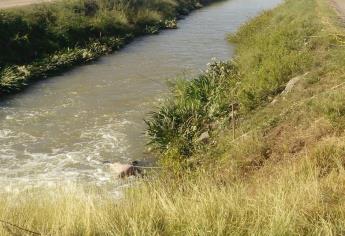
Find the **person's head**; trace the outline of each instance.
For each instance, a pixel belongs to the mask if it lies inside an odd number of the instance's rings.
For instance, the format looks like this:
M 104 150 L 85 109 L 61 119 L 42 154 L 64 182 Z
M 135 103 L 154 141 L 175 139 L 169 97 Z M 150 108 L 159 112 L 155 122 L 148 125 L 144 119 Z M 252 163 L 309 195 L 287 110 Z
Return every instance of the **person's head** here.
M 142 169 L 139 165 L 138 167 L 139 163 L 138 161 L 132 161 L 132 167 L 135 173 L 135 175 L 141 175 L 142 173 Z
M 135 160 L 134 162 L 133 160 L 131 164 L 134 166 L 136 166 L 140 163 L 139 162 Z

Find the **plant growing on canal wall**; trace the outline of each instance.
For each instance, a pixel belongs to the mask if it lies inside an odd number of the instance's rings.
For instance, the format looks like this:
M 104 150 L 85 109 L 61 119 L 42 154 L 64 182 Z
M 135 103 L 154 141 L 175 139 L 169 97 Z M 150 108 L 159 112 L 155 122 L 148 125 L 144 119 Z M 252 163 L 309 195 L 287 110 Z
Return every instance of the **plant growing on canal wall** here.
M 148 133 L 151 138 L 151 144 L 163 152 L 174 146 L 179 148 L 181 155 L 188 156 L 192 153 L 197 145 L 202 140 L 197 140 L 203 132 L 212 132 L 212 127 L 216 127 L 216 123 L 223 123 L 227 121 L 231 110 L 229 105 L 234 98 L 232 94 L 228 92 L 235 87 L 238 80 L 237 68 L 234 62 L 227 62 L 213 61 L 207 70 L 197 78 L 192 80 L 181 79 L 176 81 L 172 88 L 172 97 L 165 102 L 158 111 L 151 114 L 151 118 L 147 120 L 148 129 Z

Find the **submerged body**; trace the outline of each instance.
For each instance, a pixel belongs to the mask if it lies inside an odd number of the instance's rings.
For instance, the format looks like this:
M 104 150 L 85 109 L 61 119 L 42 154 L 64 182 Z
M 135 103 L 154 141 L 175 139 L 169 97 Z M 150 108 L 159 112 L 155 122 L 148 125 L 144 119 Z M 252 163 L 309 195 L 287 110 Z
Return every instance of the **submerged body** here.
M 112 174 L 113 174 L 117 177 L 122 178 L 133 176 L 137 176 L 141 174 L 141 168 L 137 166 L 137 162 L 135 161 L 130 164 L 113 163 L 109 163 L 110 170 Z

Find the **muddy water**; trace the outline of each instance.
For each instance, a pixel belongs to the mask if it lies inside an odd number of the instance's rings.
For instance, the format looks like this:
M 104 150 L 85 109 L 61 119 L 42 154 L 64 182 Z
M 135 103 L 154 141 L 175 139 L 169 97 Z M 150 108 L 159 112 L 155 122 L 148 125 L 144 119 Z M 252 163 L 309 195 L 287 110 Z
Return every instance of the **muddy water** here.
M 126 162 L 132 159 L 141 159 L 145 157 L 144 148 L 145 139 L 144 134 L 145 125 L 143 121 L 145 116 L 166 93 L 166 83 L 167 79 L 183 75 L 191 75 L 199 73 L 212 58 L 229 59 L 233 52 L 233 46 L 228 44 L 226 40 L 227 33 L 236 31 L 240 25 L 263 10 L 277 5 L 281 0 L 228 0 L 204 8 L 193 13 L 185 19 L 179 22 L 179 29 L 164 31 L 158 35 L 139 38 L 119 52 L 102 58 L 93 64 L 82 66 L 60 76 L 48 79 L 33 86 L 21 94 L 0 103 L 0 185 L 4 187 L 15 186 L 22 184 L 36 185 L 66 181 L 84 181 L 100 184 L 107 184 L 112 177 L 101 161 L 108 160 Z

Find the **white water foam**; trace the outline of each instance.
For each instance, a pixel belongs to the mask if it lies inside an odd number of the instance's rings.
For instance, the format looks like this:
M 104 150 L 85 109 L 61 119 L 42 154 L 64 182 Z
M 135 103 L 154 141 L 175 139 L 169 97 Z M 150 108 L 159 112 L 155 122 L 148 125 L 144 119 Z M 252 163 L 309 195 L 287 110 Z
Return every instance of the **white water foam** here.
M 9 129 L 4 129 L 0 130 L 1 149 L 0 150 L 0 165 L 1 173 L 0 184 L 7 186 L 17 186 L 24 185 L 31 186 L 50 185 L 58 182 L 79 181 L 85 181 L 99 185 L 103 185 L 109 183 L 113 177 L 104 164 L 103 165 L 104 156 L 115 156 L 118 161 L 119 158 L 125 161 L 129 159 L 126 155 L 128 152 L 129 146 L 126 134 L 123 131 L 133 123 L 124 119 L 120 120 L 110 119 L 104 125 L 96 126 L 81 131 L 80 138 L 81 141 L 65 149 L 64 147 L 55 147 L 50 149 L 49 152 L 32 152 L 29 147 L 37 142 L 42 142 L 42 139 L 23 132 L 16 132 Z M 21 152 L 17 150 L 20 145 L 25 149 Z M 22 145 L 25 141 L 25 145 Z

